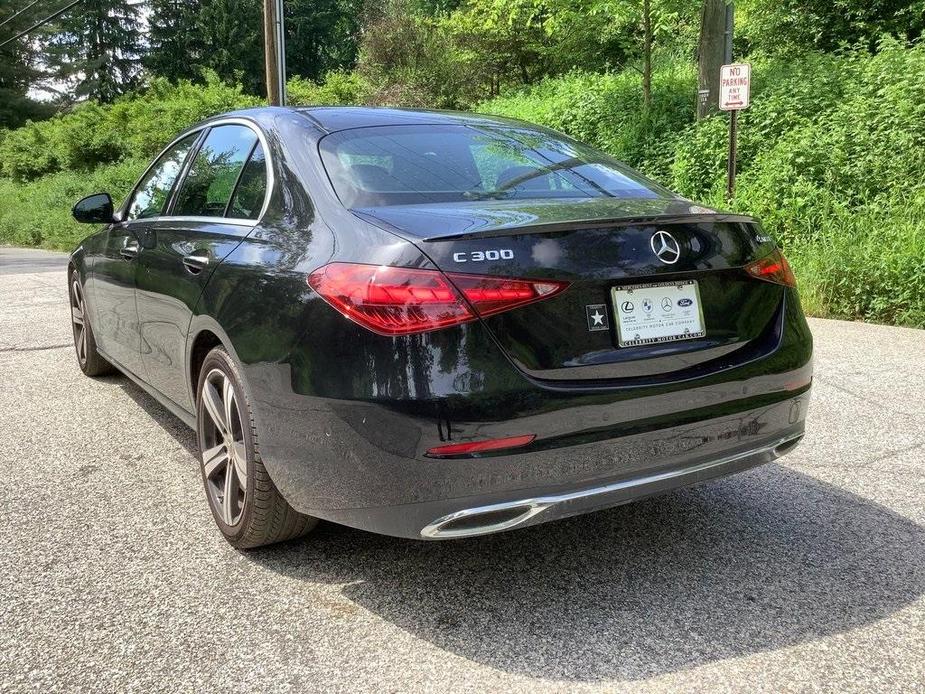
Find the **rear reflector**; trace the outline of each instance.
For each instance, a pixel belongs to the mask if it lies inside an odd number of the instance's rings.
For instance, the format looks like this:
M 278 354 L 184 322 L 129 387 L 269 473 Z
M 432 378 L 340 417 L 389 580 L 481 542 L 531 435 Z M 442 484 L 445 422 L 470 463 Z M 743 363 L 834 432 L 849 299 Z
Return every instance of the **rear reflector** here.
M 519 436 L 486 440 L 474 442 L 451 444 L 432 448 L 427 451 L 427 456 L 437 457 L 468 454 L 521 447 L 529 444 L 537 437 L 532 434 Z
M 550 297 L 564 290 L 568 283 L 545 280 L 539 281 L 500 278 L 461 274 L 445 274 L 437 270 L 423 270 L 361 264 L 332 263 L 315 270 L 308 278 L 308 284 L 327 302 L 347 318 L 376 333 L 391 336 L 425 332 L 467 322 Z
M 749 274 L 758 279 L 791 287 L 796 287 L 796 280 L 786 259 L 779 250 L 776 250 L 769 255 L 746 266 L 745 269 Z

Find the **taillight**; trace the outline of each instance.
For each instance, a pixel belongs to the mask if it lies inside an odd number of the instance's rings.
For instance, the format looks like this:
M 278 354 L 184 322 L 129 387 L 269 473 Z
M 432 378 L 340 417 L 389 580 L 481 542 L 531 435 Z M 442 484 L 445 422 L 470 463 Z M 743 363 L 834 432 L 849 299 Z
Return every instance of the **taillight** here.
M 758 279 L 791 287 L 796 287 L 796 279 L 786 259 L 779 250 L 775 250 L 769 255 L 744 267 L 747 273 Z
M 308 278 L 308 283 L 324 300 L 349 319 L 374 332 L 384 335 L 402 335 L 430 331 L 467 322 L 550 297 L 563 291 L 569 284 L 561 282 L 508 279 L 425 270 L 347 263 L 332 263 L 315 270 Z

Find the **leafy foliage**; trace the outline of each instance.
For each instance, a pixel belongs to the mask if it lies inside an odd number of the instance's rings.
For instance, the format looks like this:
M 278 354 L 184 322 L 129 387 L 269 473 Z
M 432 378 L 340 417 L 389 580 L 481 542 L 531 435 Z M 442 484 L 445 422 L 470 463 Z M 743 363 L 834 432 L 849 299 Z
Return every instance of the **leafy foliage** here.
M 673 138 L 692 122 L 694 117 L 694 101 L 691 97 L 696 85 L 695 68 L 685 61 L 672 61 L 658 66 L 653 75 L 653 105 L 647 110 L 641 108 L 642 87 L 637 74 L 631 71 L 601 75 L 592 73 L 574 72 L 560 78 L 550 78 L 533 87 L 483 103 L 478 109 L 482 112 L 508 116 L 546 125 L 603 149 L 654 177 L 665 179 L 669 176 Z
M 103 103 L 109 103 L 137 85 L 142 36 L 139 24 L 140 9 L 131 0 L 95 0 L 83 4 L 81 11 L 65 13 L 49 35 L 43 47 L 43 61 L 48 67 L 48 72 L 55 80 L 73 85 L 73 94 L 77 99 L 90 98 Z
M 919 39 L 925 26 L 925 0 L 739 0 L 736 4 L 739 42 L 752 48 L 781 53 L 808 48 L 831 51 L 847 46 L 862 46 L 872 49 L 884 35 L 907 41 Z
M 87 234 L 88 228 L 75 222 L 70 213 L 72 205 L 82 197 L 102 191 L 109 191 L 116 199 L 126 196 L 137 178 L 149 162 L 137 159 L 99 168 L 90 174 L 69 171 L 50 175 L 24 186 L 7 179 L 0 180 L 0 243 L 22 246 L 37 246 L 70 250 Z
M 739 177 L 734 208 L 761 218 L 769 231 L 782 243 L 799 277 L 806 306 L 816 314 L 925 326 L 925 265 L 921 261 L 925 240 L 925 45 L 906 46 L 887 40 L 874 55 L 862 50 L 833 54 L 811 52 L 783 57 L 753 55 L 753 106 L 740 115 Z M 655 71 L 653 111 L 663 116 L 652 118 L 635 107 L 638 85 L 624 75 L 573 74 L 481 105 L 481 110 L 543 123 L 594 143 L 690 197 L 724 208 L 727 120 L 723 115 L 693 123 L 692 108 L 671 101 L 678 94 L 692 93 L 682 82 L 693 78 L 685 61 L 675 67 L 664 65 Z
M 124 98 L 107 107 L 92 102 L 84 104 L 65 114 L 12 131 L 0 142 L 0 174 L 22 181 L 61 171 L 89 171 L 101 164 L 119 161 L 127 157 L 151 157 L 182 129 L 206 117 L 227 111 L 257 105 L 260 100 L 244 94 L 241 87 L 228 87 L 213 73 L 206 73 L 204 87 L 184 80 L 175 86 L 163 79 L 155 80 L 144 94 Z

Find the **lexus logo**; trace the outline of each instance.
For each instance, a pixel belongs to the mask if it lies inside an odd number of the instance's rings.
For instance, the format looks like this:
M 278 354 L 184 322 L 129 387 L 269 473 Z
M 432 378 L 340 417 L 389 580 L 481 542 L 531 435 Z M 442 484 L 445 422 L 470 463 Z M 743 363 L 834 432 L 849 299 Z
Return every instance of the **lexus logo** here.
M 659 230 L 654 233 L 650 240 L 650 245 L 653 252 L 660 261 L 666 264 L 673 264 L 677 262 L 680 257 L 680 246 L 677 240 L 668 232 L 663 230 Z

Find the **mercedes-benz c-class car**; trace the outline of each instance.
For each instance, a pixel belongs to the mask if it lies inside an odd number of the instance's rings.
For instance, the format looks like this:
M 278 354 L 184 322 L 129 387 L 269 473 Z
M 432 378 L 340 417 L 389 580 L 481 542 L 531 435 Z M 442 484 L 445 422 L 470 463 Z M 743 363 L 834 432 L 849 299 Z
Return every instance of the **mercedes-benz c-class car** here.
M 197 432 L 205 496 L 219 529 L 233 546 L 247 548 L 304 535 L 321 519 L 400 537 L 434 539 L 467 537 L 522 527 L 607 507 L 769 462 L 792 449 L 803 435 L 812 377 L 812 342 L 790 268 L 780 250 L 755 219 L 696 206 L 589 146 L 547 129 L 512 120 L 469 114 L 350 107 L 260 108 L 212 118 L 179 135 L 154 161 L 119 208 L 105 192 L 83 199 L 73 209 L 76 220 L 101 226 L 71 253 L 68 276 L 73 332 L 80 369 L 91 377 L 117 368 Z

